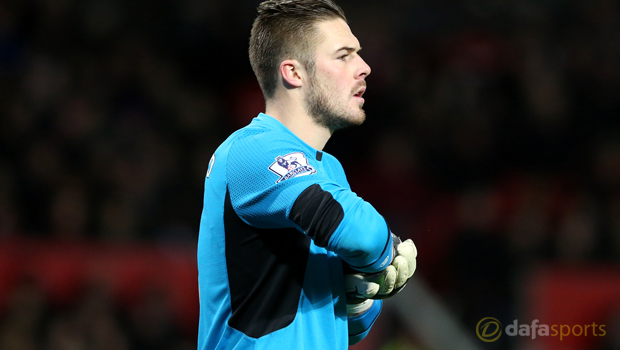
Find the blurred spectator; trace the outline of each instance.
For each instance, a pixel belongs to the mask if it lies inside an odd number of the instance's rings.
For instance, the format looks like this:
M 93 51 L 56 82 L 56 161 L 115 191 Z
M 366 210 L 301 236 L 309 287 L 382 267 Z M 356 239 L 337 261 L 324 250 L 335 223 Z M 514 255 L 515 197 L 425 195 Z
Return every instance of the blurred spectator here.
M 131 350 L 127 332 L 124 328 L 118 315 L 118 309 L 106 291 L 105 287 L 97 285 L 89 288 L 80 295 L 80 299 L 72 305 L 63 307 L 51 321 L 45 344 L 45 348 L 57 350 L 84 349 L 92 349 L 97 350 L 110 349 Z
M 484 188 L 470 188 L 463 193 L 458 208 L 460 228 L 450 248 L 452 290 L 456 292 L 451 298 L 455 308 L 464 316 L 463 320 L 468 327 L 475 329 L 477 323 L 483 318 L 491 314 L 500 319 L 509 319 L 513 314 L 511 303 L 513 296 L 512 280 L 514 273 L 514 259 L 512 255 L 505 235 L 498 231 L 498 207 L 494 193 Z M 505 337 L 493 344 L 497 348 L 506 348 L 510 338 Z
M 146 292 L 146 296 L 135 305 L 131 311 L 130 318 L 130 322 L 133 336 L 131 349 L 136 350 L 171 350 L 184 348 L 180 341 L 183 337 L 178 328 L 173 322 L 174 319 L 171 307 L 165 294 L 156 290 Z
M 620 311 L 616 308 L 611 311 L 607 317 L 605 324 L 606 324 L 606 330 L 608 336 L 602 338 L 598 341 L 599 347 L 598 345 L 597 349 L 604 350 L 620 350 Z
M 25 280 L 15 285 L 7 301 L 8 308 L 4 313 L 4 317 L 0 317 L 0 348 L 7 350 L 38 350 L 41 344 L 36 340 L 42 338 L 45 328 L 45 323 L 48 311 L 47 299 L 43 292 L 33 283 Z

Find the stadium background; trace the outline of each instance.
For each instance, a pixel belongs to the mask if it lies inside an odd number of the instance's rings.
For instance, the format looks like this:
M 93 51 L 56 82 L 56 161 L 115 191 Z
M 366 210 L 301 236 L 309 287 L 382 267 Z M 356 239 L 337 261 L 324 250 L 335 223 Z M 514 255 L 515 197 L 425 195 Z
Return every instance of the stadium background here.
M 620 338 L 620 4 L 612 0 L 576 1 L 542 0 L 474 1 L 418 0 L 340 1 L 352 28 L 364 48 L 362 55 L 372 68 L 366 95 L 367 122 L 361 127 L 336 133 L 325 149 L 341 159 L 353 189 L 386 216 L 396 234 L 415 240 L 420 252 L 417 278 L 424 283 L 479 349 L 619 349 Z M 247 59 L 247 40 L 258 1 L 140 0 L 1 0 L 0 5 L 0 349 L 194 349 L 198 306 L 194 263 L 204 175 L 210 155 L 221 141 L 263 109 L 263 100 Z M 534 318 L 548 324 L 607 324 L 607 337 L 570 337 L 559 343 L 545 339 L 529 342 L 517 337 L 485 343 L 476 338 L 475 326 L 482 317 L 496 317 L 505 326 L 515 319 L 528 325 Z M 424 332 L 407 322 L 402 309 L 388 308 L 368 339 L 355 349 L 435 349 Z

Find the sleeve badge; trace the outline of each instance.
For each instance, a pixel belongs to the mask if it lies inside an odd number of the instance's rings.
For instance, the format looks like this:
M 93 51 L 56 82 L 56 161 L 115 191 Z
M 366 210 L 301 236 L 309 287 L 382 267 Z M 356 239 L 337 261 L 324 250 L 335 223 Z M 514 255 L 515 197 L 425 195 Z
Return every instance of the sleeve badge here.
M 279 178 L 276 183 L 295 177 L 308 175 L 316 173 L 316 169 L 309 165 L 305 155 L 301 152 L 294 152 L 281 156 L 277 156 L 274 162 L 269 166 L 269 170 L 279 176 Z

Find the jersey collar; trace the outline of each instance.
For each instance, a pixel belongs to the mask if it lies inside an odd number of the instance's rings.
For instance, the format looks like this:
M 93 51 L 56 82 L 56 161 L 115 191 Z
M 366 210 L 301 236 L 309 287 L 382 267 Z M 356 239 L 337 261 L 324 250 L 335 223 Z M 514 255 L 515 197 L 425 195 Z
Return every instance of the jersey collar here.
M 317 152 L 322 152 L 317 150 L 308 144 L 296 135 L 294 133 L 278 120 L 273 117 L 268 115 L 264 113 L 259 113 L 257 117 L 252 120 L 251 124 L 257 125 L 257 126 L 261 125 L 265 125 L 268 127 L 276 129 L 287 133 L 293 136 L 303 144 L 310 150 L 311 150 L 310 154 L 317 154 Z

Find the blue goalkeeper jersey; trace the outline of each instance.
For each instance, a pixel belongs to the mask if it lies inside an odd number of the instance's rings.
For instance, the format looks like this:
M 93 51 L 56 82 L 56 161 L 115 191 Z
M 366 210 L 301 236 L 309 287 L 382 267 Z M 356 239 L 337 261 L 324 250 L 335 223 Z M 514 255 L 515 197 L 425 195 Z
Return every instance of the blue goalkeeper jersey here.
M 342 166 L 336 158 L 309 146 L 274 118 L 261 113 L 247 126 L 232 134 L 215 152 L 209 163 L 205 182 L 204 205 L 201 219 L 198 246 L 200 313 L 198 350 L 229 349 L 250 350 L 255 349 L 302 350 L 345 349 L 365 336 L 379 314 L 383 302 L 375 301 L 371 309 L 362 316 L 347 318 L 343 273 L 343 261 L 358 271 L 375 272 L 383 270 L 392 260 L 392 242 L 387 224 L 382 216 L 368 203 L 351 191 Z

